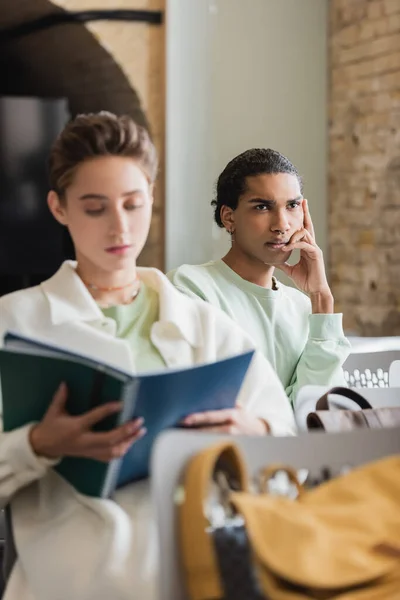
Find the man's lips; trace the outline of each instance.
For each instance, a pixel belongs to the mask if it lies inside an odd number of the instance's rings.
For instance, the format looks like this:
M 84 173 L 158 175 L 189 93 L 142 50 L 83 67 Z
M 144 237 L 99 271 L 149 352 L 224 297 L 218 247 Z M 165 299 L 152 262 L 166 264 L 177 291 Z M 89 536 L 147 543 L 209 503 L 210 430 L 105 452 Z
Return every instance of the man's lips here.
M 266 244 L 269 248 L 276 249 L 282 249 L 287 246 L 288 242 L 283 241 L 279 240 L 274 241 L 266 242 Z

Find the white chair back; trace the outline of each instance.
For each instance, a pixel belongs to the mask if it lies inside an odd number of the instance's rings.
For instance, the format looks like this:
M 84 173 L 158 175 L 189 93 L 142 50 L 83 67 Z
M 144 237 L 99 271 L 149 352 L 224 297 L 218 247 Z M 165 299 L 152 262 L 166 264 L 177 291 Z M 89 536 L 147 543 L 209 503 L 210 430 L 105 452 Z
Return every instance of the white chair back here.
M 388 351 L 400 351 L 400 336 L 373 337 L 369 337 L 347 336 L 350 342 L 354 353 L 368 353 Z
M 350 354 L 343 366 L 344 376 L 348 386 L 354 388 L 380 388 L 396 386 L 392 381 L 391 368 L 392 364 L 400 360 L 400 349 L 394 350 L 356 353 Z
M 396 387 L 400 388 L 400 360 L 395 360 L 391 365 L 389 369 L 389 386 L 392 387 L 396 388 Z
M 308 469 L 312 477 L 318 478 L 327 467 L 334 473 L 338 473 L 344 466 L 355 466 L 390 455 L 400 453 L 400 428 L 395 429 L 367 430 L 330 435 L 317 433 L 290 438 L 221 436 L 197 432 L 175 431 L 167 431 L 159 437 L 153 450 L 152 459 L 152 498 L 157 516 L 160 547 L 160 565 L 159 600 L 187 600 L 184 588 L 180 565 L 176 513 L 174 501 L 177 488 L 189 458 L 202 449 L 217 441 L 226 438 L 237 443 L 243 452 L 251 473 L 256 474 L 259 469 L 273 462 L 286 463 L 298 469 Z

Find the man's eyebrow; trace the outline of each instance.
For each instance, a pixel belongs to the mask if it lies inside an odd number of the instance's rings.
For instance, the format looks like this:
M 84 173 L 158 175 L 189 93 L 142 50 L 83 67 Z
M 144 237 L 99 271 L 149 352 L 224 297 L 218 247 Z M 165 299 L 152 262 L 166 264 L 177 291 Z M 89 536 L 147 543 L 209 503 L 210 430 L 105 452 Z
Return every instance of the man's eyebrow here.
M 274 200 L 262 198 L 253 198 L 249 200 L 248 199 L 248 203 L 255 204 L 253 203 L 261 204 L 259 203 L 264 204 L 270 206 L 276 205 L 276 201 Z M 292 199 L 288 199 L 286 202 L 288 203 L 295 202 L 302 200 L 303 196 L 299 196 L 297 197 Z
M 257 203 L 258 204 L 262 203 L 268 205 L 275 205 L 277 201 L 273 200 L 266 199 L 260 198 L 253 198 L 249 200 L 248 199 L 248 203 L 255 204 Z

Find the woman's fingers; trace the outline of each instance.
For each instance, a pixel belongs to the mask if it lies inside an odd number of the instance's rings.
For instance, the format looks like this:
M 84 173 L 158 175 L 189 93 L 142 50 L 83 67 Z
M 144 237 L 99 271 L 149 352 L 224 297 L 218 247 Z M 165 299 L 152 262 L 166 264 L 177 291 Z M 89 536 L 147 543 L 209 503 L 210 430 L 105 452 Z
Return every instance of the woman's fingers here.
M 82 429 L 88 429 L 107 417 L 113 414 L 120 412 L 123 406 L 122 402 L 108 402 L 89 411 L 78 417 Z
M 182 424 L 188 426 L 203 426 L 219 424 L 224 424 L 233 420 L 235 416 L 235 411 L 239 409 L 222 409 L 224 410 L 207 411 L 199 413 L 194 413 L 188 416 L 182 420 Z
M 71 416 L 66 410 L 65 405 L 68 394 L 67 388 L 64 384 L 59 387 L 43 420 L 32 428 L 29 439 L 33 450 L 37 455 L 53 458 L 61 458 L 65 456 L 76 456 L 94 458 L 101 460 L 110 460 L 116 456 L 122 455 L 130 445 L 142 437 L 147 432 L 143 427 L 143 419 L 141 418 L 130 421 L 108 431 L 93 431 L 92 426 L 109 416 L 118 413 L 122 407 L 122 402 L 111 402 L 95 408 L 80 416 Z
M 145 428 L 141 428 L 135 435 L 129 437 L 129 438 L 122 442 L 113 446 L 111 450 L 112 456 L 116 458 L 124 455 L 134 443 L 140 440 L 145 435 L 147 431 Z
M 50 418 L 60 414 L 60 413 L 64 412 L 66 403 L 68 396 L 68 389 L 66 383 L 62 382 L 57 389 L 53 397 L 46 414 Z
M 230 423 L 226 424 L 209 426 L 202 427 L 201 432 L 204 433 L 211 433 L 228 434 L 232 435 L 241 433 L 240 432 L 237 426 L 237 425 Z
M 123 442 L 124 441 L 133 436 L 137 435 L 142 428 L 144 422 L 142 418 L 136 419 L 106 432 L 87 432 L 85 436 L 88 446 L 93 447 L 104 447 L 109 448 Z
M 107 448 L 102 447 L 100 448 L 92 448 L 87 454 L 88 457 L 104 462 L 108 462 L 114 459 L 123 457 L 133 444 L 138 441 L 146 434 L 146 430 L 143 428 L 135 434 L 136 435 L 131 436 L 124 441 Z

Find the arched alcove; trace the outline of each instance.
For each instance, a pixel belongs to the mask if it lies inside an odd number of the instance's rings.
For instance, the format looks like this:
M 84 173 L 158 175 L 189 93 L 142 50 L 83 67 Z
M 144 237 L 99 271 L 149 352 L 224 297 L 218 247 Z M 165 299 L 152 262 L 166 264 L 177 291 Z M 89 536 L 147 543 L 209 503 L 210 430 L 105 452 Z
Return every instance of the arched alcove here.
M 79 113 L 106 110 L 120 114 L 129 114 L 139 123 L 149 129 L 149 123 L 132 82 L 110 52 L 83 23 L 63 23 L 27 34 L 0 37 L 0 96 L 39 97 L 46 99 L 63 98 L 67 100 L 69 114 L 73 116 Z M 22 24 L 32 22 L 46 16 L 60 14 L 66 11 L 48 0 L 13 0 L 12 4 L 2 0 L 0 4 L 0 30 L 13 30 Z M 141 258 L 141 264 L 151 264 L 155 237 L 153 232 L 160 230 L 160 209 L 157 210 L 152 226 L 149 247 L 145 248 Z M 31 285 L 51 274 L 42 269 L 34 276 L 29 278 L 25 277 L 23 285 Z M 0 293 L 21 285 L 12 283 L 10 289 L 6 286 Z M 71 250 L 67 239 L 66 254 L 70 255 Z M 47 226 L 43 225 L 37 229 L 42 232 Z M 163 266 L 158 263 L 152 266 Z

